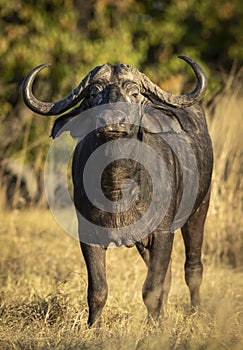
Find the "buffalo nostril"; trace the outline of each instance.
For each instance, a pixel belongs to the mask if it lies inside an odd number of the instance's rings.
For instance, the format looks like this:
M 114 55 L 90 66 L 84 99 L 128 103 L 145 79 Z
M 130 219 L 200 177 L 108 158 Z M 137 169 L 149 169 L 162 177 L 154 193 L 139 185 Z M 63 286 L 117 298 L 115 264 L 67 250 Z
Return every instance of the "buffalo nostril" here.
M 115 110 L 113 111 L 104 111 L 100 113 L 99 118 L 99 124 L 103 125 L 112 124 L 118 124 L 123 127 L 125 127 L 126 120 L 127 118 L 126 114 L 120 111 L 115 111 Z
M 106 121 L 106 118 L 107 120 L 105 113 L 103 112 L 101 112 L 99 116 L 100 123 L 101 122 L 103 122 L 105 125 Z
M 100 123 L 104 124 L 103 125 L 107 124 L 111 124 L 112 123 L 114 118 L 113 113 L 110 112 L 112 111 L 104 111 L 100 113 L 99 118 Z

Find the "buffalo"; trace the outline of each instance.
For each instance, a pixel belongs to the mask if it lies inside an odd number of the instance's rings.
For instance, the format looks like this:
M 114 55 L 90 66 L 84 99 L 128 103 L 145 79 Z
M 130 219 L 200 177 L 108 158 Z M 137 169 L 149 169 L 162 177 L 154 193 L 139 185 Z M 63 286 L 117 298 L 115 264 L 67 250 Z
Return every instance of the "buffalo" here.
M 199 288 L 202 280 L 203 267 L 201 257 L 205 219 L 208 211 L 213 160 L 211 140 L 208 132 L 205 115 L 199 103 L 205 94 L 207 87 L 207 80 L 204 70 L 193 60 L 185 56 L 178 56 L 190 65 L 197 79 L 197 85 L 191 93 L 176 96 L 163 90 L 137 69 L 125 64 L 113 65 L 108 63 L 94 68 L 68 96 L 56 102 L 42 102 L 34 96 L 32 87 L 37 74 L 50 64 L 43 64 L 33 69 L 25 78 L 22 88 L 24 102 L 33 112 L 47 116 L 63 114 L 55 121 L 52 131 L 52 137 L 56 138 L 64 131 L 69 130 L 72 136 L 79 138 L 73 157 L 72 172 L 74 200 L 79 226 L 79 239 L 88 274 L 88 302 L 89 310 L 88 325 L 99 324 L 102 311 L 107 299 L 108 289 L 106 278 L 106 251 L 109 244 L 119 246 L 136 247 L 147 267 L 147 274 L 142 293 L 149 318 L 156 320 L 163 315 L 163 307 L 166 303 L 169 291 L 171 278 L 171 254 L 175 230 L 180 228 L 185 246 L 185 279 L 190 291 L 191 304 L 194 308 L 200 304 Z M 99 204 L 100 191 L 96 188 L 97 172 L 103 172 L 99 178 L 104 202 L 109 204 L 108 209 Z M 87 122 L 88 116 L 95 119 L 95 125 L 85 134 L 81 124 Z M 105 147 L 103 156 L 97 155 L 87 173 L 86 164 L 101 147 Z M 156 195 L 160 190 L 162 195 Z M 88 180 L 84 181 L 85 175 Z

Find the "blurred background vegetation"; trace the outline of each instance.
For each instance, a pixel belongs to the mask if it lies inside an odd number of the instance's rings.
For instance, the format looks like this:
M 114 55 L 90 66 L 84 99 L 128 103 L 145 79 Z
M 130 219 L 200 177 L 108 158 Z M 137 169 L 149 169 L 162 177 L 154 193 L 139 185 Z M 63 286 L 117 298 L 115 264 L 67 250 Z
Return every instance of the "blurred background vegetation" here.
M 22 147 L 24 131 L 30 119 L 29 113 L 23 106 L 20 91 L 21 82 L 26 74 L 34 67 L 42 63 L 50 62 L 54 65 L 43 76 L 47 78 L 38 84 L 40 88 L 39 96 L 48 99 L 55 99 L 64 95 L 74 88 L 92 67 L 107 62 L 132 64 L 149 76 L 153 81 L 174 92 L 179 92 L 183 87 L 188 76 L 194 78 L 187 72 L 187 65 L 176 58 L 178 54 L 182 53 L 195 59 L 203 65 L 209 77 L 209 93 L 216 93 L 222 86 L 233 65 L 240 65 L 243 60 L 243 6 L 241 0 L 161 0 L 91 0 L 87 1 L 73 0 L 12 0 L 6 1 L 0 0 L 0 110 L 1 120 L 0 129 L 1 153 L 8 156 Z M 33 123 L 29 136 L 31 143 L 46 132 L 38 127 L 44 123 Z
M 105 0 L 7 0 L 0 0 L 0 156 L 1 176 L 0 207 L 24 207 L 27 199 L 42 206 L 45 202 L 43 192 L 43 171 L 46 155 L 51 141 L 48 137 L 54 119 L 36 116 L 24 106 L 20 91 L 23 78 L 34 67 L 42 63 L 51 62 L 53 66 L 41 74 L 36 85 L 36 94 L 43 100 L 56 100 L 70 92 L 93 67 L 107 62 L 132 64 L 149 76 L 151 80 L 170 92 L 177 93 L 188 91 L 194 82 L 194 78 L 186 64 L 176 58 L 179 53 L 196 59 L 206 70 L 209 80 L 209 87 L 205 102 L 209 111 L 208 119 L 213 134 L 216 158 L 214 199 L 218 201 L 213 204 L 211 227 L 236 207 L 237 218 L 232 214 L 227 225 L 226 242 L 232 230 L 238 230 L 239 222 L 239 214 L 242 218 L 242 169 L 240 165 L 242 158 L 242 89 L 243 35 L 243 5 L 242 0 Z M 225 246 L 214 256 L 220 257 L 224 253 L 231 260 Z M 218 249 L 208 244 L 207 249 L 212 252 Z M 238 251 L 242 250 L 243 238 L 237 246 Z M 239 261 L 234 256 L 232 265 L 236 266 Z M 219 205 L 225 200 L 228 206 Z M 229 107 L 230 103 L 234 108 L 233 112 Z

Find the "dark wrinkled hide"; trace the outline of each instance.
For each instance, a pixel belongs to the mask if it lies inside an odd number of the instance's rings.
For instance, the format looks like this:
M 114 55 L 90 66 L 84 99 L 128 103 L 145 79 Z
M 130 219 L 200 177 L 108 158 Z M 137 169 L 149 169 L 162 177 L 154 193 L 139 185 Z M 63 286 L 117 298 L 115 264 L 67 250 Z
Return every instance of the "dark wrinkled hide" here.
M 38 101 L 32 94 L 32 86 L 34 78 L 44 66 L 37 67 L 25 80 L 23 86 L 23 96 L 26 103 L 33 111 L 46 115 L 56 115 L 66 111 L 81 101 L 80 106 L 57 119 L 53 127 L 52 136 L 56 137 L 65 130 L 68 121 L 81 112 L 95 106 L 110 103 L 125 102 L 130 104 L 134 103 L 153 107 L 154 116 L 147 114 L 148 122 L 153 126 L 154 131 L 140 128 L 136 125 L 123 126 L 121 110 L 116 111 L 122 121 L 113 127 L 116 133 L 111 133 L 108 127 L 93 132 L 86 136 L 77 146 L 73 160 L 74 199 L 77 210 L 89 221 L 104 227 L 115 228 L 129 225 L 143 216 L 147 209 L 151 199 L 152 186 L 148 171 L 136 161 L 127 159 L 116 160 L 105 169 L 102 178 L 102 188 L 106 197 L 115 203 L 121 198 L 121 184 L 124 179 L 133 179 L 137 184 L 139 189 L 129 187 L 129 195 L 135 198 L 135 204 L 127 211 L 120 213 L 114 213 L 104 212 L 93 205 L 86 196 L 83 183 L 83 172 L 87 160 L 96 148 L 112 139 L 127 137 L 143 142 L 151 146 L 163 159 L 166 164 L 170 175 L 171 185 L 171 198 L 168 211 L 159 226 L 147 237 L 136 243 L 136 247 L 147 265 L 148 272 L 143 288 L 143 297 L 150 318 L 157 319 L 162 313 L 162 306 L 166 301 L 169 292 L 171 275 L 170 268 L 170 260 L 173 241 L 172 224 L 181 200 L 183 191 L 182 171 L 177 157 L 165 141 L 159 136 L 159 132 L 166 130 L 165 116 L 169 117 L 175 127 L 172 133 L 185 136 L 196 157 L 199 176 L 199 183 L 197 197 L 191 214 L 181 229 L 185 245 L 186 260 L 185 265 L 185 279 L 190 291 L 191 301 L 193 307 L 199 305 L 199 287 L 201 283 L 203 266 L 201 260 L 201 253 L 204 224 L 209 203 L 212 166 L 212 151 L 210 138 L 208 134 L 205 117 L 201 108 L 197 103 L 204 95 L 206 88 L 206 78 L 201 68 L 195 62 L 185 57 L 181 57 L 191 65 L 197 77 L 198 83 L 193 92 L 187 95 L 174 96 L 165 92 L 150 81 L 147 77 L 131 66 L 121 65 L 113 66 L 109 64 L 96 68 L 85 77 L 77 88 L 64 99 L 54 103 Z M 81 242 L 83 233 L 80 226 L 81 247 L 87 267 L 88 275 L 88 282 L 89 326 L 100 319 L 101 313 L 106 301 L 108 291 L 106 279 L 105 256 L 106 248 L 98 245 L 89 245 Z M 118 245 L 124 244 L 131 247 L 135 243 L 125 238 L 119 242 L 119 237 L 113 240 Z M 107 236 L 107 242 L 113 238 Z M 113 118 L 109 113 L 107 118 Z M 160 185 L 163 186 L 163 178 Z

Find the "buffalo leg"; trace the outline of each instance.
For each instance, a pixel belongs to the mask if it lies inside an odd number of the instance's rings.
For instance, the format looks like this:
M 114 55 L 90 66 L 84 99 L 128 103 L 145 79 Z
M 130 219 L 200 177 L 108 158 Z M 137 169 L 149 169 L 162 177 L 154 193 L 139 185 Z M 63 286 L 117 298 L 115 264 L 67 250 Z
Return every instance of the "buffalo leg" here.
M 204 226 L 209 204 L 210 192 L 209 192 L 202 203 L 196 211 L 188 220 L 182 228 L 182 233 L 184 241 L 185 247 L 186 258 L 185 265 L 185 279 L 190 291 L 191 305 L 195 307 L 200 305 L 200 299 L 199 290 L 202 279 L 203 269 L 201 258 L 201 253 L 203 240 Z
M 148 248 L 149 254 L 148 270 L 145 282 L 143 288 L 143 299 L 148 311 L 148 317 L 157 320 L 162 312 L 163 301 L 164 302 L 168 295 L 170 282 L 170 261 L 171 253 L 173 242 L 174 234 L 167 232 L 157 232 L 152 234 L 152 238 L 150 244 Z
M 144 247 L 143 243 L 139 242 L 137 244 L 136 242 L 136 247 L 139 253 L 143 259 L 146 265 L 147 267 L 149 263 L 149 252 L 147 248 L 145 247 Z
M 172 260 L 170 259 L 166 274 L 163 286 L 163 306 L 166 307 L 169 293 L 171 284 L 172 275 L 171 270 Z
M 106 251 L 104 248 L 81 243 L 81 247 L 84 258 L 86 264 L 88 275 L 88 299 L 89 313 L 88 324 L 89 326 L 93 325 L 96 321 L 100 324 L 100 318 L 102 311 L 107 299 L 108 289 L 106 278 Z

